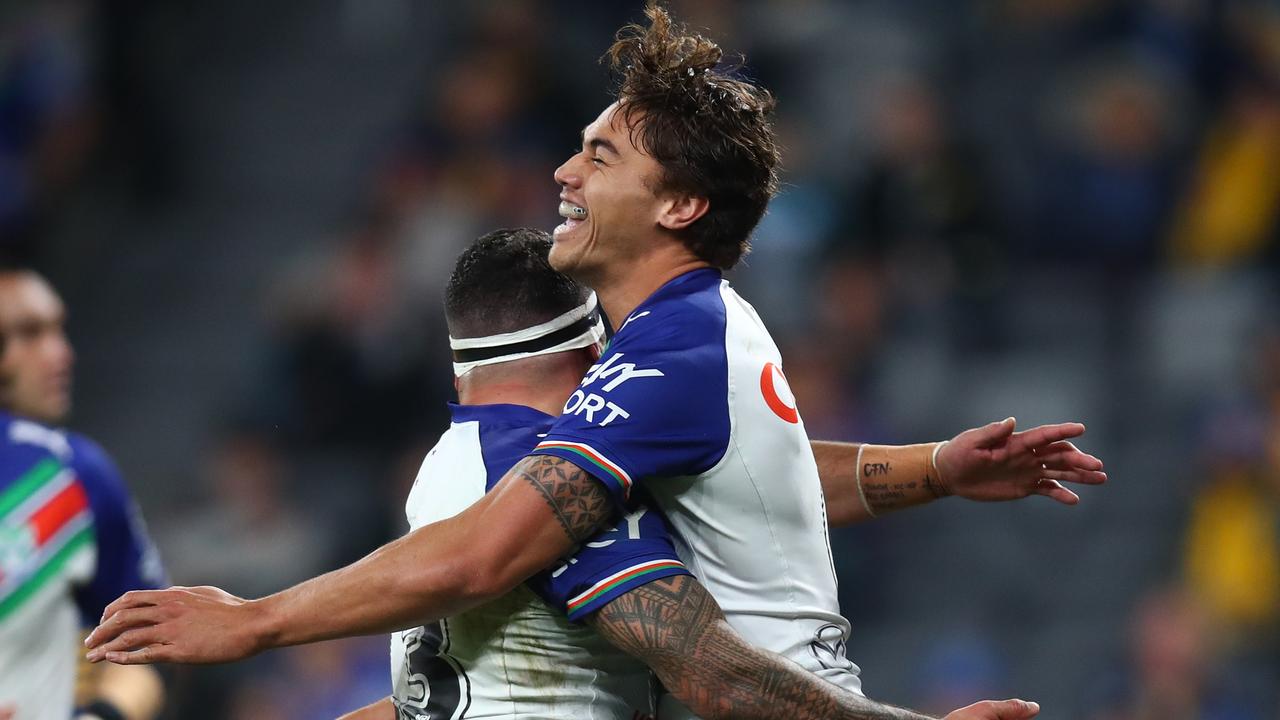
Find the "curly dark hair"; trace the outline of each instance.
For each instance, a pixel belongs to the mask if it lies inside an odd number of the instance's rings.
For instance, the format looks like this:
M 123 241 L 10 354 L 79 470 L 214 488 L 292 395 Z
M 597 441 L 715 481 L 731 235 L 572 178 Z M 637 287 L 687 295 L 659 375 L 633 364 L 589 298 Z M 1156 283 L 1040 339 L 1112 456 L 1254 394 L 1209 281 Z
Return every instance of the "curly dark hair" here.
M 780 155 L 771 118 L 776 102 L 769 91 L 735 75 L 740 67 L 722 64 L 723 52 L 716 43 L 673 22 L 666 10 L 653 0 L 644 9 L 650 26 L 631 24 L 623 27 L 603 59 L 618 77 L 617 97 L 621 114 L 632 131 L 631 143 L 657 160 L 664 170 L 657 189 L 707 197 L 709 210 L 686 230 L 683 240 L 698 257 L 722 269 L 731 269 L 749 249 L 749 236 L 762 217 L 769 201 L 777 191 Z
M 460 338 L 478 337 L 521 330 L 553 319 L 579 306 L 591 291 L 552 268 L 547 260 L 553 240 L 547 232 L 530 228 L 499 229 L 480 237 L 459 256 L 445 292 L 445 312 L 450 334 Z

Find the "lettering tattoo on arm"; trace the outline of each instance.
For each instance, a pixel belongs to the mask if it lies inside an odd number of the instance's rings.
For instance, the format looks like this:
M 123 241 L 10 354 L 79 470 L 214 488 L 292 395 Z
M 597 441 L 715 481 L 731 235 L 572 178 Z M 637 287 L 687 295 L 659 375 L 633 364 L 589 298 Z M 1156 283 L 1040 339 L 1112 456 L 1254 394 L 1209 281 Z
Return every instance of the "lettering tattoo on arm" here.
M 877 514 L 898 510 L 913 505 L 910 499 L 922 484 L 915 481 L 893 481 L 885 479 L 883 480 L 864 480 L 862 487 L 867 500 Z
M 617 598 L 588 619 L 588 623 L 611 644 L 650 665 L 670 692 L 697 714 L 709 720 L 720 718 L 793 718 L 797 720 L 841 718 L 848 720 L 930 720 L 927 716 L 869 700 L 824 680 L 776 654 L 751 646 L 729 626 L 719 606 L 696 579 L 687 575 L 656 580 Z
M 573 463 L 554 456 L 534 455 L 523 459 L 514 470 L 518 476 L 533 486 L 540 492 L 561 525 L 567 537 L 575 544 L 585 541 L 616 514 L 617 509 L 607 491 L 596 479 Z

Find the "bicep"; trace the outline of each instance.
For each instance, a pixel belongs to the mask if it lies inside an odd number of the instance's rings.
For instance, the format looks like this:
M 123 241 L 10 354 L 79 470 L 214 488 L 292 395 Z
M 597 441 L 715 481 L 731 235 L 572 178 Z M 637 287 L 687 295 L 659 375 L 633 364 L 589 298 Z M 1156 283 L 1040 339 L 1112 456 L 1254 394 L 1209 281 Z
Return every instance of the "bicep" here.
M 495 592 L 503 592 L 553 564 L 613 519 L 618 510 L 609 493 L 593 476 L 569 461 L 545 455 L 531 455 L 522 460 L 478 503 L 461 515 L 475 515 L 467 524 L 472 531 L 466 545 L 472 549 L 477 559 L 484 560 L 500 586 Z

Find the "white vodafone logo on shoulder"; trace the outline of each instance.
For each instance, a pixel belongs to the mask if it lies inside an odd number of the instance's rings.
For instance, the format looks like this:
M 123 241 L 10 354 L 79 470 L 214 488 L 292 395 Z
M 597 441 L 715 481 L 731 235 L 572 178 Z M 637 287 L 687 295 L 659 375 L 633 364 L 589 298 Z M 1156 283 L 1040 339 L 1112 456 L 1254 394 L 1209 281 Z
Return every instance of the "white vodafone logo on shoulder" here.
M 800 421 L 794 396 L 781 369 L 771 361 L 764 365 L 760 380 L 761 391 L 764 399 L 771 411 L 781 419 L 789 423 L 796 424 Z

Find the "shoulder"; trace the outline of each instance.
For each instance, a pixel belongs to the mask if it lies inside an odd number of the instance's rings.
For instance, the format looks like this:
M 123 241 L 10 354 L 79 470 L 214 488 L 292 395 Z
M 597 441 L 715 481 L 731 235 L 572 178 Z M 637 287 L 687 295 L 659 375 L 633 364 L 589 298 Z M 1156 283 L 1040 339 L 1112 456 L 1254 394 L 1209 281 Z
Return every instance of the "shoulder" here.
M 11 449 L 23 449 L 51 453 L 64 462 L 69 460 L 73 452 L 66 433 L 32 420 L 0 414 L 0 444 Z
M 66 437 L 71 453 L 68 463 L 86 483 L 116 486 L 121 484 L 120 473 L 115 463 L 108 453 L 95 441 L 79 433 L 67 432 Z
M 95 441 L 79 433 L 67 432 L 66 436 L 71 452 L 67 464 L 75 473 L 83 485 L 96 514 L 100 520 L 109 514 L 127 515 L 131 511 L 132 497 L 119 470 L 111 456 Z
M 631 313 L 621 324 L 610 345 L 610 349 L 666 351 L 683 351 L 695 348 L 722 346 L 726 317 L 726 308 L 718 275 L 699 278 L 679 288 L 679 292 L 664 290 Z

